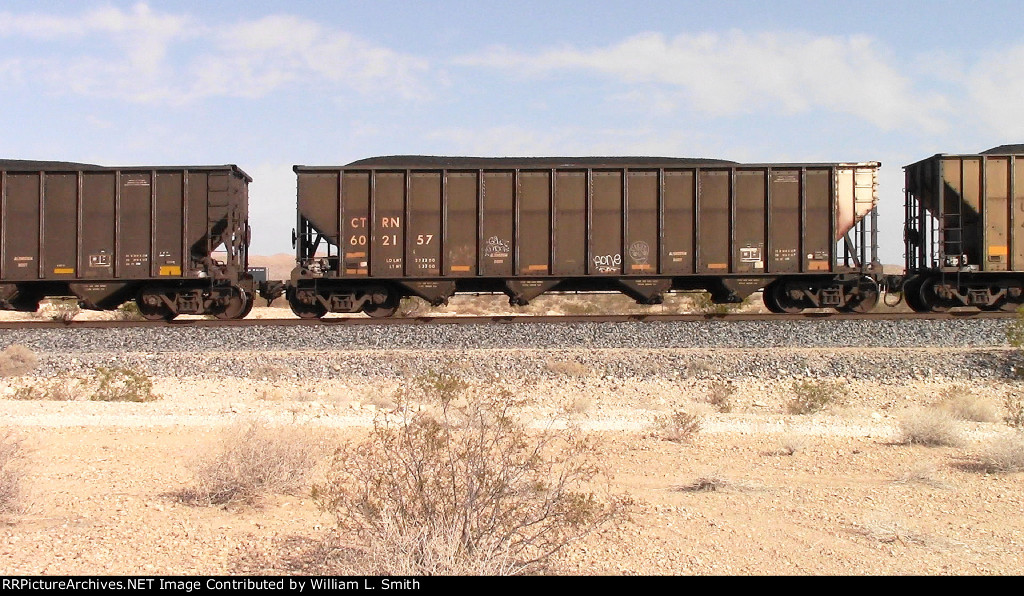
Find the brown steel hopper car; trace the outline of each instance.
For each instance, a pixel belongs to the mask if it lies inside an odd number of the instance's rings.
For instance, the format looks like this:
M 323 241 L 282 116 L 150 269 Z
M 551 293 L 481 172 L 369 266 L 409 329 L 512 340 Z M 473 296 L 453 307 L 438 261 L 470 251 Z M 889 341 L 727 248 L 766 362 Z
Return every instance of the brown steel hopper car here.
M 875 231 L 878 163 L 740 164 L 718 160 L 671 158 L 483 158 L 397 156 L 366 159 L 341 167 L 294 166 L 298 179 L 296 263 L 287 291 L 289 302 L 299 317 L 315 318 L 330 312 L 364 312 L 372 316 L 392 316 L 404 296 L 417 295 L 438 306 L 457 292 L 504 292 L 513 304 L 521 305 L 546 292 L 621 291 L 641 303 L 656 304 L 670 291 L 707 290 L 718 303 L 738 302 L 763 287 L 765 304 L 774 312 L 798 312 L 806 308 L 830 307 L 842 311 L 868 311 L 877 303 L 881 276 Z
M 905 235 L 906 267 L 903 291 L 907 303 L 916 311 L 945 311 L 955 307 L 971 306 L 986 310 L 1016 310 L 1024 301 L 1024 145 L 1003 145 L 978 154 L 953 155 L 939 154 L 905 167 Z
M 235 166 L 145 167 L 114 168 L 72 163 L 9 160 L 0 162 L 0 308 L 35 312 L 41 299 L 50 296 L 74 296 L 88 309 L 113 309 L 134 298 L 146 319 L 170 319 L 179 314 L 208 314 L 223 318 L 243 318 L 252 307 L 253 281 L 247 270 L 249 233 L 248 220 L 248 175 Z

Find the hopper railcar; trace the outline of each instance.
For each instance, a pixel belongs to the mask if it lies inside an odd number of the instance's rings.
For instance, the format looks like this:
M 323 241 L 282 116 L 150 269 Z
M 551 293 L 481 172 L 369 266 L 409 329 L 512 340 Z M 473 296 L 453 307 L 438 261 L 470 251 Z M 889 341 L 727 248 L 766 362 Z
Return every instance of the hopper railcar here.
M 361 160 L 345 166 L 316 167 L 297 165 L 297 227 L 293 237 L 297 263 L 287 287 L 288 302 L 299 317 L 316 318 L 330 312 L 363 312 L 371 316 L 392 316 L 402 297 L 416 295 L 437 306 L 458 292 L 503 292 L 513 305 L 522 305 L 546 292 L 621 291 L 643 304 L 658 304 L 667 291 L 707 290 L 716 303 L 738 302 L 763 287 L 766 306 L 774 312 L 798 312 L 806 308 L 830 307 L 843 312 L 869 310 L 877 303 L 881 276 L 875 231 L 878 163 L 741 164 L 718 160 L 669 158 L 484 158 L 393 156 Z
M 205 314 L 227 319 L 244 317 L 252 307 L 254 291 L 253 279 L 247 272 L 249 236 L 248 215 L 248 175 L 234 165 L 171 167 L 105 167 L 74 163 L 0 160 L 0 308 L 34 312 L 44 296 L 75 296 L 85 309 L 110 310 L 129 300 L 136 300 L 144 318 L 166 321 L 180 314 Z
M 952 308 L 969 306 L 987 310 L 1016 311 L 1024 302 L 1024 145 L 1004 145 L 976 154 L 938 154 L 905 167 L 905 276 L 903 282 L 903 294 L 908 304 L 916 311 L 946 311 Z

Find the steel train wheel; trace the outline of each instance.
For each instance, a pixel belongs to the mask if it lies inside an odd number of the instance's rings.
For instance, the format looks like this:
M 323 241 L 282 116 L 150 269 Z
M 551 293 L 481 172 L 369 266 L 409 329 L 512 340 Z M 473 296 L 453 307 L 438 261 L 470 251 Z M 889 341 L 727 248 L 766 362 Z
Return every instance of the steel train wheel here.
M 327 313 L 327 309 L 318 303 L 312 305 L 308 305 L 291 303 L 291 308 L 294 314 L 303 319 L 317 319 L 322 317 Z
M 799 301 L 792 298 L 789 294 L 784 283 L 776 282 L 770 285 L 774 286 L 771 291 L 771 298 L 780 310 L 775 312 L 793 314 L 797 314 L 803 311 L 804 307 L 800 305 Z
M 927 311 L 936 312 L 948 312 L 953 305 L 936 294 L 934 288 L 936 281 L 935 279 L 926 279 L 922 284 L 918 293 L 921 303 Z
M 903 296 L 908 306 L 915 312 L 928 312 L 928 307 L 922 301 L 920 297 L 921 287 L 920 280 L 912 278 L 904 283 L 902 290 Z
M 762 292 L 762 300 L 767 309 L 772 313 L 781 314 L 785 312 L 779 304 L 774 294 L 775 281 L 764 288 Z
M 165 305 L 152 306 L 146 304 L 141 299 L 136 301 L 140 315 L 146 320 L 155 321 L 171 321 L 178 315 Z
M 232 289 L 232 295 L 227 305 L 224 309 L 214 313 L 215 317 L 222 320 L 240 319 L 245 317 L 251 310 L 253 306 L 253 297 L 247 294 L 243 289 L 237 287 Z
M 1022 304 L 1018 302 L 1004 300 L 996 306 L 993 310 L 999 310 L 1005 312 L 1017 312 L 1021 308 Z
M 840 309 L 840 312 L 853 313 L 866 313 L 872 311 L 879 301 L 879 290 L 878 285 L 871 277 L 865 277 L 858 281 L 858 293 L 860 297 L 852 302 L 848 302 L 847 305 Z
M 397 311 L 399 307 L 401 299 L 396 293 L 389 293 L 387 299 L 381 304 L 366 304 L 363 308 L 364 313 L 373 318 L 385 318 L 393 316 Z

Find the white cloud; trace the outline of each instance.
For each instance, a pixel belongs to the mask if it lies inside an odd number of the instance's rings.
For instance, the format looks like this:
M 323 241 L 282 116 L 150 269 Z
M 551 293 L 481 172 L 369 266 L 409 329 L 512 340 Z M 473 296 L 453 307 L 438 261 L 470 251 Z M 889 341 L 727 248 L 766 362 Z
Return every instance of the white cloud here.
M 44 84 L 47 91 L 138 102 L 179 104 L 210 97 L 262 97 L 286 86 L 317 86 L 321 93 L 359 92 L 393 94 L 408 98 L 426 95 L 423 73 L 429 68 L 425 60 L 364 41 L 345 31 L 328 29 L 311 20 L 290 16 L 272 16 L 229 24 L 207 25 L 187 15 L 157 13 L 141 2 L 126 12 L 112 6 L 70 16 L 0 13 L 0 37 L 24 41 L 22 52 L 33 65 L 32 79 L 21 77 L 26 84 Z M 0 80 L 15 83 L 18 63 L 10 59 L 0 66 Z
M 1018 143 L 1024 135 L 1024 122 L 1021 105 L 1024 100 L 1024 44 L 983 55 L 969 70 L 966 77 L 967 98 L 961 112 L 977 114 L 987 125 L 990 129 L 1003 135 L 1001 143 Z
M 606 47 L 583 49 L 570 46 L 528 54 L 495 47 L 476 55 L 459 57 L 455 63 L 467 66 L 500 68 L 515 71 L 527 77 L 575 71 L 592 72 L 618 81 L 638 98 L 653 96 L 660 110 L 683 105 L 717 116 L 781 109 L 789 114 L 816 109 L 852 114 L 886 130 L 908 125 L 935 130 L 942 128 L 942 116 L 950 107 L 939 95 L 924 95 L 913 88 L 912 81 L 893 66 L 872 38 L 864 36 L 818 36 L 788 32 L 751 34 L 735 31 L 724 34 L 679 35 L 669 39 L 658 33 L 641 34 Z

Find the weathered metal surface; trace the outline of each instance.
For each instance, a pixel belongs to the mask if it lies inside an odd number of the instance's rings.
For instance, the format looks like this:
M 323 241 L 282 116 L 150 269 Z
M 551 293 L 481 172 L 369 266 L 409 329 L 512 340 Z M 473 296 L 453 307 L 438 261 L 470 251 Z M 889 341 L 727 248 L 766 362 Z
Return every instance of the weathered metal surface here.
M 61 162 L 27 162 L 8 160 L 0 163 L 0 282 L 16 284 L 24 297 L 40 298 L 47 295 L 77 295 L 89 308 L 112 308 L 134 296 L 134 292 L 147 283 L 158 282 L 169 286 L 206 279 L 238 283 L 246 279 L 248 232 L 248 176 L 235 166 L 153 167 L 112 168 Z M 224 257 L 214 259 L 214 250 L 223 250 Z
M 829 274 L 843 266 L 835 244 L 873 209 L 877 200 L 876 162 L 853 164 L 735 164 L 718 160 L 689 161 L 660 158 L 466 158 L 397 156 L 362 160 L 343 167 L 294 167 L 298 177 L 299 277 L 332 279 L 373 278 L 397 280 L 416 278 L 496 279 L 673 277 L 774 276 L 782 274 Z

